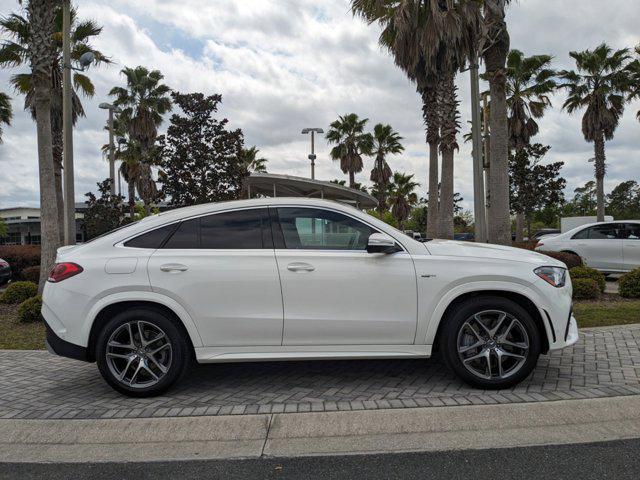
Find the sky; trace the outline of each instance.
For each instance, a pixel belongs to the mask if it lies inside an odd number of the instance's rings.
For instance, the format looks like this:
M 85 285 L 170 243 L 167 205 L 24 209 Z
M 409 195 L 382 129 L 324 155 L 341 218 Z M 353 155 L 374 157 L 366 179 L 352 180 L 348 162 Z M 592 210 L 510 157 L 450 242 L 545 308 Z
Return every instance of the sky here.
M 420 99 L 413 86 L 377 42 L 380 30 L 351 15 L 348 0 L 121 0 L 75 2 L 80 19 L 94 19 L 105 28 L 93 44 L 114 62 L 111 66 L 92 68 L 88 72 L 96 87 L 95 97 L 82 99 L 87 116 L 79 121 L 74 131 L 75 185 L 76 201 L 85 201 L 84 194 L 108 176 L 108 165 L 99 148 L 107 142 L 106 111 L 98 109 L 98 103 L 109 101 L 108 92 L 113 86 L 125 84 L 120 69 L 139 65 L 161 70 L 169 87 L 181 92 L 220 93 L 223 98 L 219 116 L 229 118 L 231 128 L 242 128 L 247 146 L 255 145 L 269 161 L 268 172 L 310 176 L 309 138 L 300 134 L 302 127 L 327 127 L 339 115 L 354 112 L 368 120 L 371 131 L 376 123 L 388 123 L 402 135 L 405 153 L 388 158 L 392 170 L 416 174 L 419 196 L 425 196 L 428 183 L 428 153 L 425 142 Z M 605 41 L 614 48 L 632 47 L 640 43 L 640 0 L 519 0 L 510 6 L 507 19 L 512 46 L 528 54 L 552 54 L 554 68 L 573 68 L 568 51 L 592 48 Z M 23 99 L 10 89 L 9 76 L 24 70 L 0 70 L 0 90 L 13 96 L 14 119 L 10 127 L 4 126 L 3 142 L 0 146 L 0 208 L 39 205 L 35 124 L 23 107 Z M 583 140 L 580 113 L 572 116 L 561 110 L 563 92 L 553 97 L 553 107 L 540 122 L 541 131 L 534 140 L 552 146 L 545 162 L 565 161 L 562 174 L 567 180 L 567 195 L 593 177 L 593 166 L 586 161 L 593 156 L 593 146 Z M 632 179 L 640 182 L 640 123 L 635 118 L 640 102 L 628 106 L 614 140 L 607 144 L 607 192 L 621 181 Z M 470 145 L 459 140 L 461 147 L 455 161 L 455 190 L 462 194 L 465 208 L 472 209 L 472 167 Z M 330 148 L 324 139 L 316 140 L 316 179 L 347 178 L 329 156 Z M 462 133 L 467 133 L 470 111 L 468 74 L 458 76 Z M 0 0 L 0 16 L 21 10 L 17 0 Z M 374 159 L 365 159 L 365 169 L 355 180 L 367 183 Z

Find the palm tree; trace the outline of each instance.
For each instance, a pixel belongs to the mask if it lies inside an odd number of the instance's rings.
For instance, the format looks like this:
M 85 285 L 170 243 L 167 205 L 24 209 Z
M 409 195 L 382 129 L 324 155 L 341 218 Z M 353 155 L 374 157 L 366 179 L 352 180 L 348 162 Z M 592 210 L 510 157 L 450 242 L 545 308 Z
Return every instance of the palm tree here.
M 531 138 L 539 132 L 539 127 L 536 120 L 542 118 L 546 109 L 551 106 L 550 95 L 556 90 L 557 86 L 555 79 L 556 72 L 550 68 L 552 57 L 548 55 L 537 55 L 525 57 L 522 51 L 514 49 L 509 54 L 507 58 L 507 74 L 506 83 L 509 135 L 509 147 L 521 153 L 530 143 Z M 516 241 L 523 242 L 524 220 L 524 212 L 516 212 Z
M 11 124 L 12 117 L 12 113 L 11 98 L 6 94 L 0 91 L 0 143 L 2 143 L 2 137 L 3 131 L 1 126 L 3 123 L 7 125 Z
M 597 187 L 597 221 L 604 221 L 605 211 L 604 179 L 606 167 L 605 140 L 612 140 L 624 110 L 629 83 L 629 73 L 625 66 L 630 57 L 628 48 L 614 51 L 604 43 L 594 49 L 577 52 L 571 52 L 570 55 L 576 62 L 577 71 L 565 70 L 559 73 L 564 82 L 561 86 L 568 90 L 568 97 L 563 106 L 570 114 L 582 108 L 586 108 L 582 121 L 582 132 L 586 142 L 594 142 L 595 160 L 595 175 Z
M 398 228 L 402 231 L 405 222 L 409 217 L 412 207 L 418 203 L 418 197 L 414 190 L 420 185 L 413 180 L 414 175 L 406 175 L 396 171 L 393 175 L 393 179 L 389 187 L 390 193 L 389 202 L 391 205 L 391 213 L 398 223 Z
M 386 198 L 387 186 L 392 175 L 392 172 L 386 160 L 387 155 L 392 154 L 398 154 L 404 151 L 404 147 L 400 142 L 402 138 L 390 125 L 376 124 L 374 127 L 372 153 L 376 156 L 374 167 L 371 172 L 370 180 L 375 183 L 375 190 L 378 196 L 378 211 L 383 212 L 387 210 Z
M 41 293 L 49 273 L 54 264 L 57 250 L 60 244 L 60 232 L 54 178 L 54 167 L 52 147 L 51 109 L 52 97 L 51 91 L 52 79 L 52 66 L 55 60 L 55 52 L 51 40 L 54 29 L 54 0 L 30 0 L 27 5 L 27 17 L 32 32 L 29 36 L 28 48 L 26 52 L 31 71 L 33 83 L 33 102 L 36 116 L 40 195 L 41 221 L 41 247 L 40 280 L 39 290 Z
M 54 29 L 50 42 L 54 50 L 51 77 L 51 118 L 56 198 L 59 220 L 62 224 L 63 218 L 62 174 L 63 138 L 62 115 L 63 109 L 62 86 L 63 67 L 62 50 L 62 2 L 54 2 Z M 28 49 L 31 42 L 33 27 L 27 18 L 15 13 L 0 19 L 0 28 L 9 38 L 0 47 L 0 66 L 7 68 L 21 67 L 29 61 Z M 102 28 L 92 21 L 78 21 L 76 9 L 70 11 L 71 27 L 71 58 L 76 61 L 85 53 L 90 52 L 94 54 L 96 64 L 106 64 L 111 63 L 102 53 L 91 46 L 90 41 L 101 33 Z M 86 97 L 92 97 L 96 89 L 87 75 L 74 71 L 72 98 L 72 119 L 74 126 L 78 118 L 86 116 L 76 90 Z M 35 90 L 32 72 L 13 74 L 9 81 L 17 92 L 25 96 L 25 109 L 30 110 L 32 117 L 36 120 L 35 103 Z
M 171 110 L 170 88 L 160 82 L 164 77 L 158 69 L 150 71 L 142 65 L 134 68 L 125 68 L 120 72 L 126 77 L 127 87 L 114 87 L 108 94 L 116 98 L 114 105 L 121 107 L 122 111 L 119 116 L 122 121 L 126 123 L 128 134 L 131 140 L 135 141 L 141 152 L 140 174 L 137 180 L 136 187 L 143 201 L 147 215 L 151 210 L 151 204 L 157 195 L 157 189 L 152 177 L 151 167 L 154 162 L 153 158 L 154 148 L 157 136 L 157 130 L 163 120 L 162 115 Z
M 510 39 L 505 18 L 506 14 L 505 10 L 511 0 L 483 0 L 483 33 L 479 43 L 485 66 L 484 78 L 489 82 L 491 101 L 489 124 L 491 135 L 489 159 L 491 163 L 489 183 L 491 206 L 491 213 L 488 217 L 488 238 L 490 243 L 511 245 L 511 232 L 509 198 L 509 133 L 507 109 L 506 75 L 506 62 L 510 46 Z
M 266 165 L 268 161 L 266 158 L 258 156 L 259 152 L 255 145 L 247 149 L 243 148 L 241 151 L 240 161 L 244 169 L 249 172 L 267 173 Z
M 340 162 L 340 167 L 343 172 L 349 175 L 349 188 L 355 188 L 355 174 L 361 172 L 363 169 L 362 155 L 370 155 L 373 141 L 371 134 L 365 133 L 364 128 L 369 119 L 360 119 L 356 113 L 351 113 L 339 117 L 337 120 L 330 124 L 330 128 L 326 134 L 326 138 L 330 144 L 335 144 L 330 153 L 332 159 Z
M 453 235 L 453 156 L 457 148 L 456 137 L 458 130 L 457 94 L 454 83 L 455 73 L 467 60 L 478 35 L 481 22 L 479 3 L 471 0 L 448 1 L 396 0 L 352 0 L 352 11 L 370 23 L 377 22 L 383 27 L 379 43 L 388 48 L 396 63 L 416 85 L 422 99 L 424 116 L 430 153 L 429 158 L 429 213 L 427 225 L 427 235 L 434 238 L 438 232 L 447 236 Z M 444 197 L 438 202 L 438 145 L 443 154 L 443 166 L 445 187 L 442 192 Z M 441 129 L 446 132 L 447 138 L 441 138 Z M 438 203 L 445 207 L 441 213 L 438 207 Z
M 628 64 L 627 69 L 629 73 L 630 79 L 630 89 L 629 96 L 628 100 L 631 101 L 636 99 L 640 99 L 640 44 L 634 48 L 637 58 Z M 640 122 L 640 110 L 636 113 L 636 117 Z

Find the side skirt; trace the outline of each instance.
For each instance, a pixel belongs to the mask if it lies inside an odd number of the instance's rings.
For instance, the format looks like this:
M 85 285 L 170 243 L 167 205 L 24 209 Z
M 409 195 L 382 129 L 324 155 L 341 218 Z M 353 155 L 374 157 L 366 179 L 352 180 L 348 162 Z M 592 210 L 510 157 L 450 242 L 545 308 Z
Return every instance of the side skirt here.
M 196 358 L 199 363 L 244 362 L 300 360 L 332 360 L 402 358 L 426 358 L 431 357 L 432 345 L 348 345 L 304 346 L 261 346 L 239 347 L 203 347 L 195 348 Z

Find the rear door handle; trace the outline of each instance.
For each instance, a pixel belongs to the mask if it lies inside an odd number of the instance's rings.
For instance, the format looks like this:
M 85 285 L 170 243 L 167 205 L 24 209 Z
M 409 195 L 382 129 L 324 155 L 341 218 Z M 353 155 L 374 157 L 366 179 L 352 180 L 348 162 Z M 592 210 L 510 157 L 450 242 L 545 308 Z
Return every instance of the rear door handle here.
M 164 264 L 160 266 L 160 270 L 164 272 L 181 272 L 189 270 L 187 269 L 189 268 L 185 265 L 181 264 Z
M 293 272 L 311 272 L 315 270 L 315 269 L 316 268 L 311 265 L 306 263 L 296 262 L 297 263 L 292 263 L 288 265 L 287 264 L 287 269 Z

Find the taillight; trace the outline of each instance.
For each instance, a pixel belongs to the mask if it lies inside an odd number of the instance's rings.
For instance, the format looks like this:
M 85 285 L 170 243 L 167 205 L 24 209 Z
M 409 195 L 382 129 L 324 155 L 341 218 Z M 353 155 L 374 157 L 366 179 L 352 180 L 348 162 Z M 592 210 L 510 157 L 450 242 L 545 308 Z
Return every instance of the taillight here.
M 83 268 L 79 265 L 75 263 L 71 262 L 65 262 L 61 263 L 57 263 L 49 274 L 48 281 L 54 283 L 62 281 L 78 274 L 82 272 Z
M 543 242 L 539 242 L 537 243 L 535 248 L 538 248 L 543 246 L 544 244 Z

